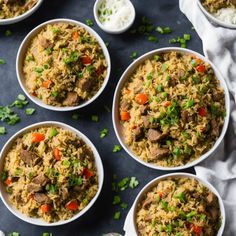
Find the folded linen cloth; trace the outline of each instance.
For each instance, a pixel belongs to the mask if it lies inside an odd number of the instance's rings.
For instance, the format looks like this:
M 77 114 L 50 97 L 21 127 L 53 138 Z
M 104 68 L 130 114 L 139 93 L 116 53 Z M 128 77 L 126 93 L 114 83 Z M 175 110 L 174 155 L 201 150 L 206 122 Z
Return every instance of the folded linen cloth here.
M 224 234 L 224 236 L 231 236 L 236 235 L 236 133 L 236 111 L 235 107 L 236 95 L 236 30 L 224 28 L 211 23 L 198 6 L 197 0 L 179 0 L 179 5 L 180 9 L 187 17 L 193 25 L 200 38 L 202 39 L 203 49 L 205 55 L 220 71 L 225 79 L 233 98 L 231 102 L 231 117 L 228 130 L 222 143 L 214 156 L 211 157 L 199 165 L 195 167 L 196 174 L 213 184 L 219 192 L 223 199 L 226 210 L 226 224 Z

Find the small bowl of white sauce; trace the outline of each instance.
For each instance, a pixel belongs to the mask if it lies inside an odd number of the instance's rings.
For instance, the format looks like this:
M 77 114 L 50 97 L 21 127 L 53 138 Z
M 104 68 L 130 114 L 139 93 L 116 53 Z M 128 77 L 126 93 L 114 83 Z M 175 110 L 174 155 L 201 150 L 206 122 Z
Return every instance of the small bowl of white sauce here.
M 129 0 L 96 0 L 95 4 L 94 5 L 94 16 L 97 23 L 100 28 L 104 31 L 108 33 L 115 34 L 119 34 L 124 32 L 130 28 L 133 23 L 135 19 L 135 9 L 131 1 Z

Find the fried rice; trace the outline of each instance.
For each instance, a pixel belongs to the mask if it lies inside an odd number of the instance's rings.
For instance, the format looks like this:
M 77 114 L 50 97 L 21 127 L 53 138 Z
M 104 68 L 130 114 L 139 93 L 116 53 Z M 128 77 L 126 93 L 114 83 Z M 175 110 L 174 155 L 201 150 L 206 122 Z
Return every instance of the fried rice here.
M 182 166 L 195 160 L 212 148 L 216 141 L 220 135 L 224 122 L 225 112 L 225 98 L 224 91 L 215 75 L 213 70 L 210 65 L 193 55 L 174 52 L 157 54 L 140 65 L 136 69 L 125 84 L 121 91 L 119 108 L 121 124 L 123 128 L 122 133 L 125 142 L 136 156 L 146 162 L 155 164 L 159 166 L 170 167 Z
M 47 222 L 55 222 L 69 219 L 86 207 L 96 194 L 98 190 L 98 176 L 93 153 L 90 147 L 79 137 L 68 130 L 53 126 L 51 127 L 44 127 L 33 130 L 24 134 L 15 140 L 5 157 L 5 161 L 3 171 L 1 174 L 2 181 L 4 182 L 11 204 L 24 214 L 30 217 L 41 218 Z
M 29 93 L 40 99 L 46 104 L 59 107 L 76 106 L 92 98 L 98 91 L 101 87 L 107 74 L 107 63 L 102 49 L 96 38 L 89 33 L 85 28 L 74 24 L 61 22 L 63 23 L 48 24 L 34 37 L 29 45 L 25 56 L 23 68 L 25 82 Z
M 217 196 L 195 179 L 183 177 L 173 177 L 160 181 L 144 195 L 138 204 L 135 219 L 136 226 L 139 236 L 191 236 L 195 235 L 216 236 L 221 223 L 221 216 L 219 204 Z

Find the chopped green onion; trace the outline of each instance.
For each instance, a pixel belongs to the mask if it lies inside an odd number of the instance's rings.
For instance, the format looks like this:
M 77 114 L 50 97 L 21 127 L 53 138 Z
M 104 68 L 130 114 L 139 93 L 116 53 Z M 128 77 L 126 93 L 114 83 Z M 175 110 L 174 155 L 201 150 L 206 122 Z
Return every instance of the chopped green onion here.
M 34 71 L 38 73 L 39 74 L 40 74 L 45 70 L 42 68 L 34 68 Z
M 137 58 L 138 54 L 137 52 L 132 52 L 131 56 L 129 56 L 133 59 Z
M 157 43 L 158 42 L 158 38 L 155 36 L 149 36 L 148 39 L 148 41 Z
M 186 41 L 189 41 L 191 38 L 190 34 L 184 34 L 183 37 Z
M 165 27 L 163 28 L 159 26 L 156 28 L 156 31 L 162 34 L 168 34 L 172 32 L 171 28 L 169 27 Z
M 4 182 L 6 180 L 8 176 L 8 172 L 7 171 L 3 171 L 2 173 L 1 180 Z
M 184 110 L 185 109 L 192 107 L 195 103 L 193 99 L 191 99 L 187 101 L 183 106 Z
M 20 236 L 20 233 L 17 232 L 13 232 L 8 235 L 10 236 Z
M 129 178 L 127 177 L 125 178 L 123 178 L 117 185 L 121 191 L 124 191 L 128 186 L 129 182 Z
M 153 59 L 156 61 L 159 61 L 160 60 L 160 56 L 158 55 L 154 55 Z
M 62 165 L 66 167 L 66 168 L 70 167 L 70 161 L 68 160 L 64 160 L 62 164 L 64 164 Z
M 121 208 L 123 209 L 127 209 L 128 205 L 127 203 L 122 202 L 120 205 Z
M 164 90 L 164 86 L 161 84 L 159 84 L 156 89 L 157 89 L 158 92 L 162 92 Z
M 34 61 L 34 58 L 33 57 L 28 55 L 26 58 L 26 61 L 30 62 L 28 61 Z
M 0 58 L 0 64 L 6 64 L 6 61 L 5 60 Z
M 119 145 L 114 145 L 113 150 L 114 153 L 120 151 L 121 150 L 121 146 Z
M 47 55 L 50 55 L 52 53 L 52 49 L 50 48 L 46 48 L 45 51 Z
M 92 115 L 91 118 L 92 121 L 97 122 L 99 121 L 99 117 L 96 115 Z
M 2 135 L 6 134 L 6 128 L 2 126 L 0 126 L 0 135 Z
M 50 129 L 49 138 L 51 138 L 55 136 L 59 133 L 57 129 L 53 127 L 53 128 Z
M 26 109 L 25 110 L 25 114 L 27 115 L 31 115 L 35 112 L 35 108 L 28 108 Z
M 105 128 L 101 131 L 100 132 L 100 137 L 103 138 L 108 135 L 109 130 L 106 128 Z
M 186 202 L 186 197 L 184 193 L 185 192 L 181 192 L 180 194 L 172 196 L 176 199 L 178 199 L 182 202 Z
M 137 181 L 136 177 L 131 177 L 129 185 L 129 187 L 133 189 L 134 188 L 138 186 L 139 184 L 138 179 Z
M 121 197 L 119 195 L 115 195 L 113 199 L 113 205 L 117 205 L 117 204 L 121 203 Z
M 86 21 L 85 21 L 87 25 L 91 27 L 92 25 L 93 27 L 93 21 L 90 19 L 86 19 Z
M 112 217 L 116 220 L 119 220 L 121 216 L 121 212 L 120 211 L 116 211 L 118 212 L 115 212 L 114 217 Z
M 54 91 L 50 94 L 54 97 L 57 97 L 59 93 L 56 91 Z
M 6 30 L 5 32 L 5 36 L 11 36 L 12 35 L 12 31 L 10 30 Z
M 54 234 L 45 232 L 41 235 L 44 236 L 54 236 L 52 235 Z

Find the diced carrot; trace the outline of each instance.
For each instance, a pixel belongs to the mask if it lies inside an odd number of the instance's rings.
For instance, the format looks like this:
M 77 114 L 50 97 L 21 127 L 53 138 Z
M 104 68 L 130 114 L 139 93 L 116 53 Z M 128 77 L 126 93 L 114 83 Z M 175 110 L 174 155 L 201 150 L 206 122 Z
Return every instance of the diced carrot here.
M 49 88 L 52 82 L 51 80 L 46 80 L 48 81 L 43 81 L 42 86 L 42 87 Z
M 205 72 L 206 69 L 204 65 L 200 64 L 202 65 L 198 65 L 196 68 L 197 71 L 201 73 Z
M 72 37 L 74 41 L 78 40 L 79 36 L 78 32 L 76 31 L 72 33 Z
M 12 182 L 10 178 L 9 177 L 3 182 L 8 186 L 12 183 Z
M 84 178 L 88 179 L 94 175 L 94 173 L 88 169 L 86 168 L 85 169 L 84 167 L 83 172 L 82 174 L 86 177 Z
M 35 142 L 36 143 L 44 140 L 45 139 L 45 135 L 40 133 L 32 133 L 32 142 Z
M 121 120 L 124 121 L 126 121 L 130 119 L 130 113 L 125 111 L 122 111 L 120 115 L 121 116 Z
M 47 213 L 51 211 L 51 205 L 47 204 L 43 204 L 43 206 L 42 204 L 40 208 L 43 213 Z
M 198 114 L 203 117 L 205 117 L 207 114 L 207 112 L 206 108 L 202 107 L 198 109 Z
M 163 192 L 158 192 L 158 194 L 160 197 L 161 199 L 163 196 Z
M 53 155 L 56 160 L 59 161 L 61 160 L 61 153 L 59 149 L 58 148 L 54 148 L 53 151 Z
M 192 227 L 193 232 L 198 235 L 200 235 L 202 232 L 202 227 L 200 227 L 196 225 L 192 224 L 191 229 Z
M 141 105 L 144 105 L 148 100 L 148 96 L 146 94 L 142 93 L 138 94 L 137 94 L 135 98 L 136 102 Z
M 171 105 L 171 102 L 169 101 L 165 101 L 162 103 L 164 107 L 167 107 Z
M 69 210 L 74 211 L 78 209 L 79 205 L 77 200 L 75 199 L 73 200 L 72 200 L 65 205 L 65 207 Z
M 89 56 L 85 55 L 81 57 L 82 62 L 84 65 L 88 65 L 92 63 L 92 60 Z

